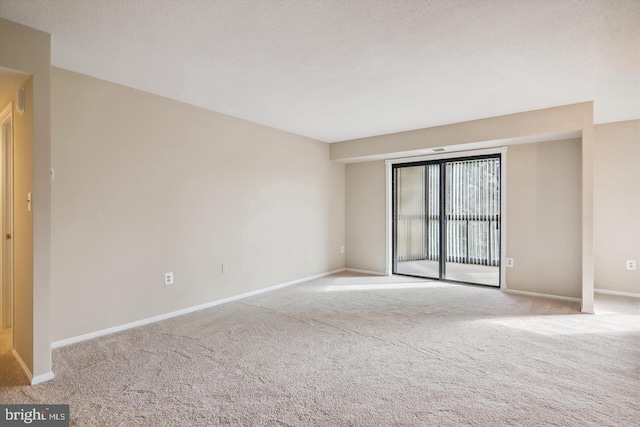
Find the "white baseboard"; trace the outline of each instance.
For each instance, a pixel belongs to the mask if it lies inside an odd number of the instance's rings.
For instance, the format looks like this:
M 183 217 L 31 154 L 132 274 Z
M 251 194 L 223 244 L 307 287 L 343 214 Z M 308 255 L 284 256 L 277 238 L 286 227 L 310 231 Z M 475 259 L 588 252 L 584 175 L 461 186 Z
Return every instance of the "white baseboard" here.
M 34 376 L 31 380 L 31 385 L 35 385 L 43 382 L 48 381 L 54 378 L 54 372 L 50 371 L 44 374 Z
M 388 275 L 382 272 L 366 270 L 357 269 L 349 268 L 345 268 L 344 271 L 346 271 L 356 273 L 372 275 L 377 276 L 386 276 Z
M 581 303 L 581 299 L 572 297 L 561 296 L 549 294 L 531 292 L 527 291 L 516 290 L 510 289 L 502 289 L 503 292 L 521 295 L 549 298 L 553 299 L 562 300 Z
M 88 340 L 102 336 L 153 323 L 163 320 L 186 314 L 223 304 L 283 288 L 307 281 L 338 273 L 346 270 L 342 268 L 336 270 L 283 283 L 269 287 L 206 303 L 171 312 L 128 323 L 97 331 L 56 341 L 52 343 L 52 348 L 57 348 Z
M 14 348 L 11 353 L 27 377 L 30 384 L 33 385 L 39 384 L 46 381 L 53 379 L 54 375 L 52 371 L 50 371 L 44 374 L 33 376 L 30 370 L 17 351 Z
M 30 383 L 31 383 L 33 376 L 30 370 L 19 354 L 14 348 L 11 353 L 27 377 Z
M 635 293 L 618 291 L 614 291 L 602 289 L 595 289 L 594 291 L 595 293 L 612 295 L 629 297 L 640 298 L 640 293 Z

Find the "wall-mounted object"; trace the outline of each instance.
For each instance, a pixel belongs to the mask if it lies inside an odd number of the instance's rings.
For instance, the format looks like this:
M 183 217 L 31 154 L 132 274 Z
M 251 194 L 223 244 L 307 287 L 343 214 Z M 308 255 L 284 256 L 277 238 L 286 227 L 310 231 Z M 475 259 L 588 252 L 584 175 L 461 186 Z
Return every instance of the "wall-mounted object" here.
M 18 93 L 17 100 L 16 112 L 20 115 L 24 113 L 25 109 L 25 90 L 24 86 L 19 89 Z

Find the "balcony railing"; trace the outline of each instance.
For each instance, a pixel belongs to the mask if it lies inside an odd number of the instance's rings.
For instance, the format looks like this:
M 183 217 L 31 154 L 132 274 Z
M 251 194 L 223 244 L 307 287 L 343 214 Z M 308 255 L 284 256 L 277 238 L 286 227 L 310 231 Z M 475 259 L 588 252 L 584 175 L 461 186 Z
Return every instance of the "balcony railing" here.
M 446 257 L 447 262 L 492 266 L 498 266 L 500 257 L 499 250 L 499 234 L 500 220 L 499 215 L 447 215 L 445 224 L 447 228 Z M 403 230 L 403 225 L 409 225 L 405 229 L 411 232 L 399 233 L 397 258 L 399 262 L 425 260 L 438 261 L 440 257 L 440 228 L 440 215 L 430 215 L 428 219 L 428 226 L 424 228 L 425 220 L 424 215 L 400 215 L 397 219 L 399 228 Z

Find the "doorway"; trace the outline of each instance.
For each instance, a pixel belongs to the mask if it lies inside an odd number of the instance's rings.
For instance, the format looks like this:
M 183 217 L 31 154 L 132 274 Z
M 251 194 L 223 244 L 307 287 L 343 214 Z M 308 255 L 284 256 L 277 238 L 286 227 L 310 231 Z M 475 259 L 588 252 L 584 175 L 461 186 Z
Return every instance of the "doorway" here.
M 12 243 L 13 225 L 13 208 L 12 204 L 13 176 L 13 104 L 9 103 L 0 113 L 0 194 L 0 237 L 1 241 L 0 246 L 0 337 L 3 347 L 12 348 L 13 308 L 13 247 Z
M 392 272 L 396 274 L 479 285 L 499 287 L 501 282 L 501 154 L 395 164 L 392 168 Z

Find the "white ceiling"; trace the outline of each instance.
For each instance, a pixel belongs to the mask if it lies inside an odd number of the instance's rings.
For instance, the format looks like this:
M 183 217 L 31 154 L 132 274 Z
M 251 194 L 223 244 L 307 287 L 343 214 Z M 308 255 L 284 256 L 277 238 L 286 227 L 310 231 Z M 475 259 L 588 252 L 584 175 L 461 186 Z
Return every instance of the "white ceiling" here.
M 433 126 L 572 103 L 595 100 L 595 123 L 640 118 L 640 0 L 425 0 L 413 1 L 331 0 L 303 1 L 253 0 L 34 0 L 0 0 L 0 16 L 52 34 L 52 65 L 61 67 L 288 131 L 329 142 Z

